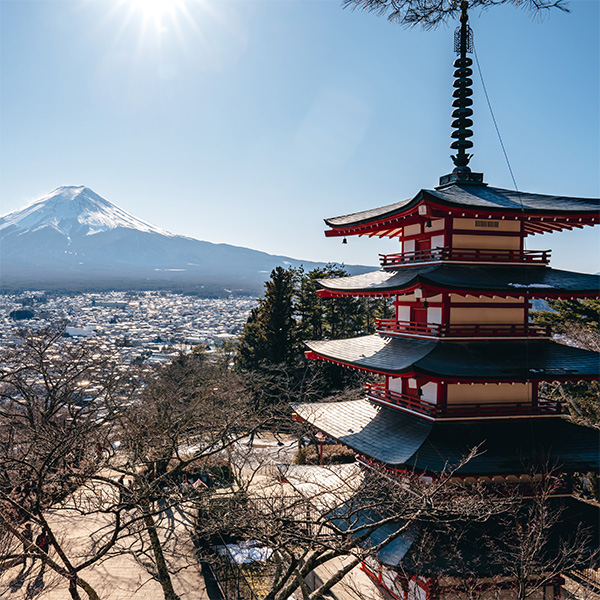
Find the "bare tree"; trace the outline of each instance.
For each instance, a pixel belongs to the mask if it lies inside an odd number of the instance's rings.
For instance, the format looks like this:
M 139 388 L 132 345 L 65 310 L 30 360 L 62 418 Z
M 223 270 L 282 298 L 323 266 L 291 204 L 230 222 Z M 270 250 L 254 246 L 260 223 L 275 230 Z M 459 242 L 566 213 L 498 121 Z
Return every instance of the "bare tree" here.
M 109 463 L 115 472 L 119 473 L 128 484 L 121 491 L 127 505 L 138 508 L 143 517 L 143 533 L 149 535 L 150 549 L 144 565 L 161 585 L 166 600 L 176 599 L 159 533 L 161 516 L 174 507 L 186 504 L 192 510 L 201 493 L 211 482 L 209 474 L 212 465 L 220 463 L 227 468 L 227 449 L 264 422 L 266 415 L 257 411 L 246 386 L 239 376 L 213 363 L 202 353 L 187 356 L 181 356 L 156 374 L 147 384 L 138 402 L 117 412 L 112 419 L 121 442 L 120 452 Z M 199 485 L 195 489 L 191 481 Z
M 271 571 L 262 583 L 262 598 L 269 600 L 287 599 L 296 591 L 306 600 L 322 598 L 360 563 L 374 556 L 398 539 L 411 536 L 417 523 L 433 523 L 449 527 L 460 522 L 484 522 L 503 508 L 503 500 L 491 500 L 476 490 L 457 487 L 452 482 L 455 466 L 434 480 L 415 473 L 407 473 L 400 479 L 392 480 L 377 472 L 362 469 L 355 464 L 319 467 L 297 466 L 280 467 L 274 476 L 263 475 L 258 481 L 254 478 L 250 484 L 237 486 L 228 497 L 221 495 L 212 499 L 213 503 L 207 511 L 214 514 L 216 520 L 203 522 L 202 533 L 206 538 L 227 534 L 231 540 L 249 541 L 269 551 Z M 306 582 L 315 571 L 319 571 L 320 582 L 311 588 Z M 332 568 L 332 560 L 345 559 Z
M 517 600 L 548 595 L 544 588 L 549 588 L 552 597 L 563 582 L 561 576 L 574 569 L 581 569 L 598 564 L 598 535 L 596 529 L 597 509 L 576 499 L 556 496 L 552 476 L 532 478 L 528 497 L 521 497 L 513 489 L 513 496 L 502 498 L 502 509 L 484 522 L 465 519 L 449 525 L 445 523 L 425 523 L 398 568 L 400 583 L 406 586 L 408 582 L 417 578 L 436 586 L 441 595 L 451 593 L 456 599 L 475 600 L 488 596 L 492 592 Z
M 256 563 L 237 569 L 259 599 L 282 600 L 299 593 L 303 599 L 316 600 L 346 581 L 347 575 L 361 562 L 375 574 L 383 572 L 399 594 L 421 580 L 464 600 L 488 599 L 494 590 L 516 600 L 526 600 L 548 586 L 560 586 L 560 574 L 597 564 L 598 535 L 592 530 L 597 518 L 597 509 L 576 499 L 557 496 L 560 477 L 533 473 L 525 480 L 501 487 L 462 482 L 454 474 L 471 459 L 467 458 L 434 479 L 415 473 L 396 474 L 361 469 L 357 463 L 324 466 L 288 465 L 259 469 L 254 465 L 227 494 L 205 495 L 204 512 L 210 516 L 200 524 L 201 534 L 214 545 L 229 543 L 237 553 L 259 548 L 262 566 L 259 570 Z M 355 598 L 369 598 L 369 590 L 354 588 Z M 222 571 L 224 555 L 214 559 Z
M 166 600 L 176 600 L 171 568 L 163 541 L 172 536 L 174 510 L 192 510 L 194 501 L 206 486 L 199 478 L 232 444 L 258 424 L 257 412 L 239 379 L 199 354 L 181 357 L 160 371 L 139 370 L 124 363 L 118 353 L 113 353 L 91 341 L 65 340 L 60 329 L 23 336 L 19 347 L 2 354 L 0 377 L 0 457 L 3 467 L 0 477 L 0 529 L 5 547 L 0 561 L 26 560 L 27 554 L 40 557 L 42 564 L 69 582 L 69 594 L 78 600 L 80 588 L 93 600 L 100 596 L 81 575 L 85 569 L 116 556 L 133 556 L 161 586 Z M 88 547 L 74 549 L 64 532 L 75 519 L 87 519 L 93 529 Z M 36 530 L 46 531 L 50 542 L 48 550 L 27 541 L 22 525 L 30 521 Z
M 5 352 L 0 363 L 0 461 L 0 560 L 6 565 L 33 555 L 68 584 L 71 598 L 79 599 L 81 590 L 93 600 L 101 597 L 83 575 L 92 566 L 120 555 L 134 558 L 160 585 L 166 600 L 178 599 L 173 577 L 178 569 L 197 561 L 190 543 L 186 548 L 189 562 L 174 566 L 172 539 L 175 511 L 197 520 L 199 533 L 206 538 L 252 541 L 270 550 L 269 571 L 264 597 L 269 600 L 287 599 L 294 591 L 311 600 L 324 596 L 360 563 L 371 559 L 401 539 L 410 541 L 418 529 L 423 539 L 455 540 L 445 561 L 455 567 L 465 556 L 461 549 L 472 533 L 500 526 L 503 536 L 477 536 L 482 558 L 495 543 L 493 556 L 502 557 L 503 575 L 522 582 L 521 600 L 532 595 L 532 573 L 540 569 L 549 576 L 590 558 L 581 544 L 585 536 L 542 538 L 566 517 L 546 509 L 546 496 L 525 504 L 493 496 L 483 488 L 458 486 L 454 477 L 456 465 L 432 480 L 414 472 L 398 476 L 358 469 L 356 464 L 320 467 L 266 465 L 246 436 L 273 423 L 272 402 L 269 411 L 260 410 L 246 380 L 200 352 L 180 357 L 158 371 L 138 371 L 92 343 L 66 340 L 56 331 L 24 338 L 19 349 Z M 74 519 L 87 519 L 94 527 L 88 546 L 74 548 L 63 530 Z M 50 546 L 47 551 L 28 540 L 22 527 L 26 520 L 49 533 Z M 475 572 L 461 570 L 463 581 L 473 580 L 471 599 L 477 596 Z M 566 560 L 553 562 L 545 549 L 559 547 Z M 211 473 L 218 473 L 227 487 L 211 488 Z M 307 582 L 317 570 L 322 581 L 310 587 Z M 344 560 L 331 568 L 335 558 Z
M 20 346 L 3 354 L 0 369 L 0 454 L 3 466 L 0 483 L 0 498 L 2 505 L 0 520 L 4 535 L 10 534 L 24 545 L 22 549 L 39 556 L 43 563 L 68 579 L 72 598 L 79 598 L 77 586 L 84 588 L 92 599 L 96 594 L 79 575 L 79 569 L 69 559 L 46 517 L 47 509 L 57 504 L 89 478 L 96 470 L 94 451 L 97 440 L 103 438 L 106 422 L 99 408 L 117 392 L 125 394 L 127 389 L 112 357 L 94 347 L 62 342 L 61 328 L 42 331 L 39 335 L 22 335 Z M 18 526 L 26 520 L 48 533 L 50 544 L 59 557 L 56 561 L 37 545 L 28 543 Z
M 342 0 L 343 7 L 360 8 L 379 15 L 386 15 L 389 21 L 408 27 L 420 26 L 426 29 L 431 29 L 460 16 L 462 0 Z M 473 9 L 484 9 L 503 4 L 510 4 L 538 15 L 554 8 L 568 12 L 568 3 L 564 0 L 469 0 L 469 6 Z

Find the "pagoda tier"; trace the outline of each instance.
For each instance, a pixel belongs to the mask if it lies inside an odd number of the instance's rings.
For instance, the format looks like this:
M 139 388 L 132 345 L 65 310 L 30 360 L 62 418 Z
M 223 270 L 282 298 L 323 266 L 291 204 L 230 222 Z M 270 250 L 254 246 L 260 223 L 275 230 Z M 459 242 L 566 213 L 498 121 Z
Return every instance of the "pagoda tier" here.
M 600 372 L 600 364 L 597 353 L 567 346 L 548 340 L 488 340 L 450 341 L 401 336 L 396 337 L 372 335 L 350 339 L 307 342 L 306 358 L 322 360 L 383 376 L 382 382 L 366 384 L 366 397 L 373 402 L 403 412 L 415 414 L 426 420 L 465 420 L 514 417 L 544 417 L 553 416 L 563 411 L 560 404 L 541 395 L 539 383 L 551 381 L 596 380 Z
M 410 238 L 427 232 L 456 236 L 450 243 L 442 243 L 441 247 L 461 248 L 461 243 L 474 242 L 467 237 L 477 232 L 497 234 L 502 237 L 519 239 L 532 234 L 578 228 L 600 222 L 600 199 L 592 199 L 535 194 L 490 187 L 485 184 L 452 184 L 431 190 L 421 190 L 414 198 L 378 208 L 324 220 L 330 229 L 326 231 L 326 236 L 341 236 L 362 235 Z
M 377 335 L 344 340 L 307 342 L 307 358 L 319 359 L 383 375 L 383 382 L 367 384 L 367 398 L 378 404 L 419 415 L 427 419 L 473 419 L 532 416 L 545 417 L 561 413 L 561 405 L 540 395 L 541 382 L 596 379 L 600 373 L 600 362 L 596 353 L 550 342 L 551 328 L 530 323 L 531 297 L 575 298 L 599 296 L 599 276 L 556 270 L 543 266 L 527 266 L 434 264 L 406 267 L 393 271 L 382 270 L 357 276 L 320 281 L 320 296 L 395 296 L 395 318 L 375 320 Z
M 395 297 L 395 318 L 376 320 L 376 329 L 380 334 L 454 340 L 483 337 L 496 339 L 540 337 L 551 337 L 550 327 L 530 324 L 529 313 L 532 298 L 597 298 L 600 294 L 600 276 L 556 270 L 548 267 L 494 266 L 438 264 L 407 267 L 394 271 L 381 270 L 360 275 L 319 281 L 322 288 L 316 293 L 322 297 L 366 296 Z
M 600 276 L 553 269 L 549 267 L 539 266 L 522 267 L 498 265 L 493 267 L 485 266 L 442 264 L 412 266 L 394 270 L 380 270 L 355 276 L 318 280 L 323 289 L 316 293 L 322 297 L 347 296 L 391 296 L 412 291 L 419 288 L 427 291 L 429 295 L 441 292 L 469 293 L 476 295 L 518 297 L 525 293 L 531 298 L 573 298 L 598 297 L 600 293 Z
M 452 598 L 476 595 L 486 597 L 490 592 L 490 581 L 494 582 L 495 597 L 516 597 L 515 582 L 508 576 L 512 574 L 506 563 L 506 555 L 511 551 L 506 545 L 512 534 L 505 517 L 493 515 L 484 521 L 465 521 L 461 523 L 460 534 L 450 544 L 448 528 L 429 521 L 417 521 L 410 524 L 386 524 L 370 535 L 370 543 L 374 545 L 390 536 L 395 538 L 376 554 L 376 560 L 370 557 L 364 566 L 365 570 L 387 588 L 395 598 L 407 598 L 406 589 L 419 590 L 409 597 L 438 598 Z M 564 541 L 572 539 L 585 523 L 599 523 L 599 507 L 582 502 L 574 498 L 553 498 L 547 503 L 550 514 L 561 514 L 561 519 L 548 524 L 546 551 L 553 560 L 560 560 L 560 552 L 564 551 Z M 595 556 L 600 540 L 599 528 L 589 526 L 588 535 L 579 548 L 584 556 Z M 536 598 L 560 598 L 560 586 L 565 581 L 560 577 L 548 578 Z M 360 522 L 371 523 L 378 516 L 372 511 L 363 511 Z M 521 508 L 523 513 L 531 513 L 535 507 L 534 500 L 525 500 Z M 465 578 L 465 573 L 480 578 L 480 585 L 476 586 L 473 581 Z M 399 527 L 404 527 L 405 531 L 396 536 Z
M 422 374 L 436 380 L 473 382 L 478 381 L 560 381 L 596 379 L 600 374 L 599 357 L 597 353 L 545 340 L 493 341 L 465 341 L 428 340 L 400 337 L 384 337 L 376 334 L 357 338 L 306 342 L 310 352 L 309 358 L 325 360 L 374 373 L 389 375 L 407 375 Z
M 529 418 L 505 420 L 459 421 L 429 421 L 421 417 L 374 404 L 365 399 L 349 401 L 324 403 L 306 403 L 293 406 L 298 418 L 352 449 L 373 469 L 377 464 L 398 471 L 410 470 L 435 475 L 459 465 L 455 475 L 465 477 L 488 477 L 491 483 L 494 477 L 512 477 L 516 483 L 521 475 L 554 471 L 565 473 L 599 471 L 600 461 L 598 450 L 600 434 L 597 430 L 576 425 L 561 417 L 542 419 Z M 478 448 L 477 454 L 466 463 L 461 464 L 473 448 Z

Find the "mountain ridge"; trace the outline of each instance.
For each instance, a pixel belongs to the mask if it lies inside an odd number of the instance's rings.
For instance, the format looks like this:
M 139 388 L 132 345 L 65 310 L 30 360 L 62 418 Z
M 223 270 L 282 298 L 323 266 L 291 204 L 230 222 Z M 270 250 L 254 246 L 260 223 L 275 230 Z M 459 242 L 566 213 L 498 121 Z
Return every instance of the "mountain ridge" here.
M 5 291 L 35 287 L 80 291 L 92 289 L 177 289 L 198 293 L 225 294 L 234 289 L 241 293 L 255 294 L 262 291 L 264 283 L 272 269 L 279 265 L 311 269 L 326 264 L 267 253 L 238 246 L 208 242 L 174 234 L 135 217 L 84 186 L 62 186 L 21 209 L 0 217 L 0 289 Z M 350 274 L 367 272 L 371 267 L 353 265 L 346 267 Z

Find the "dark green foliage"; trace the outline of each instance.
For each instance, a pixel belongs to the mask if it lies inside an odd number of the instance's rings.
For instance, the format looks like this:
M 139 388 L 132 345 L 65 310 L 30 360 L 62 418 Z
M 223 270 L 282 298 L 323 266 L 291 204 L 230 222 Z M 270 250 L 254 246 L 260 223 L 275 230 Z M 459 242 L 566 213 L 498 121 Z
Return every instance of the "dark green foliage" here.
M 281 267 L 276 267 L 271 274 L 271 279 L 266 282 L 265 297 L 261 300 L 262 308 L 262 322 L 266 339 L 265 358 L 268 362 L 275 364 L 282 363 L 288 363 L 293 360 L 296 338 L 296 330 L 294 318 L 297 271 L 292 268 L 285 270 Z
M 290 401 L 317 398 L 347 387 L 357 387 L 365 376 L 336 365 L 304 360 L 305 340 L 348 338 L 373 332 L 375 317 L 391 316 L 391 305 L 389 300 L 362 298 L 321 298 L 317 296 L 321 279 L 343 277 L 349 274 L 342 268 L 331 264 L 306 272 L 302 269 L 289 268 L 285 270 L 279 267 L 272 272 L 270 280 L 265 283 L 265 297 L 259 300 L 259 304 L 251 313 L 237 346 L 236 367 L 252 373 L 254 393 L 259 403 L 270 402 L 274 399 L 284 397 Z
M 581 300 L 550 300 L 548 304 L 552 310 L 538 311 L 531 315 L 535 323 L 551 325 L 554 333 L 560 335 L 560 341 L 567 344 L 594 351 L 600 351 L 600 300 L 593 299 Z M 591 427 L 600 427 L 600 384 L 596 381 L 590 382 L 580 381 L 576 382 L 555 383 L 551 382 L 541 384 L 540 391 L 541 396 L 561 403 L 574 421 Z
M 544 310 L 533 313 L 533 321 L 540 324 L 548 324 L 552 326 L 555 333 L 564 333 L 572 326 L 585 327 L 595 332 L 600 332 L 600 300 L 590 299 L 580 301 L 576 300 L 559 300 L 548 300 L 551 311 Z
M 351 298 L 324 299 L 318 297 L 316 292 L 320 287 L 318 279 L 347 276 L 345 270 L 334 265 L 328 265 L 324 268 L 318 268 L 306 273 L 302 270 L 277 268 L 272 271 L 270 280 L 265 283 L 265 295 L 251 313 L 239 342 L 237 364 L 243 369 L 253 369 L 282 364 L 296 368 L 302 361 L 303 346 L 301 341 L 315 339 L 331 339 L 349 337 L 366 332 L 368 306 L 364 300 Z
M 364 299 L 354 298 L 319 298 L 316 293 L 320 288 L 318 281 L 323 279 L 344 277 L 348 275 L 344 269 L 330 263 L 324 268 L 317 268 L 307 273 L 299 271 L 300 279 L 297 294 L 297 307 L 298 333 L 301 340 L 337 339 L 359 335 L 367 332 L 369 320 L 369 305 Z
M 34 310 L 26 309 L 18 309 L 11 311 L 10 316 L 13 320 L 26 320 L 34 318 L 35 314 Z
M 298 276 L 297 271 L 292 268 L 286 269 L 278 267 L 271 272 L 271 277 L 265 284 L 265 296 L 259 300 L 259 305 L 252 311 L 242 334 L 238 348 L 238 365 L 245 369 L 254 369 L 269 364 L 292 364 L 295 360 L 297 351 L 296 342 L 296 324 L 294 319 L 296 284 Z

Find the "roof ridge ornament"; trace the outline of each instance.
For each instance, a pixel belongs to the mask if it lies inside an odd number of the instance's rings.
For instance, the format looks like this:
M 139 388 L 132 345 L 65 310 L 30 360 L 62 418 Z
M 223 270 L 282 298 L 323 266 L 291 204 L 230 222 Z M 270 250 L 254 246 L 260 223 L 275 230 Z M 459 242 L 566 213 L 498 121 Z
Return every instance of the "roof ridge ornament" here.
M 473 71 L 471 67 L 474 61 L 466 55 L 473 52 L 473 33 L 468 23 L 468 0 L 462 0 L 461 5 L 460 27 L 457 27 L 454 33 L 454 50 L 459 56 L 454 62 L 455 69 L 454 74 L 453 110 L 452 115 L 454 119 L 452 123 L 453 128 L 451 148 L 458 152 L 451 157 L 455 165 L 453 172 L 440 178 L 440 187 L 456 183 L 479 184 L 483 183 L 483 173 L 473 173 L 468 165 L 473 154 L 468 154 L 466 150 L 473 147 L 473 143 L 469 138 L 473 136 L 472 126 L 473 104 L 471 97 L 473 93 L 472 86 L 473 82 L 471 78 Z

